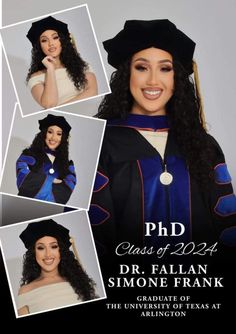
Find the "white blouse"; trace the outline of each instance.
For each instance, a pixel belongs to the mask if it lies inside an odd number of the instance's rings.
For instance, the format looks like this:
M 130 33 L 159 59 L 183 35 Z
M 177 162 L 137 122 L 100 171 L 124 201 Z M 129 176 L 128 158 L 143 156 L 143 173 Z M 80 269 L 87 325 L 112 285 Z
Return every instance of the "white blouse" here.
M 162 131 L 158 132 L 139 130 L 140 134 L 142 134 L 145 139 L 158 151 L 162 158 L 163 160 L 164 158 L 164 154 L 166 146 L 168 136 L 168 132 L 166 131 Z
M 30 314 L 32 313 L 44 311 L 71 305 L 74 304 L 80 303 L 83 301 L 80 299 L 78 299 L 78 295 L 75 292 L 70 283 L 66 282 L 58 282 L 60 283 L 49 284 L 32 290 L 28 292 L 22 294 L 18 296 L 17 308 L 19 309 L 27 305 Z
M 55 73 L 58 91 L 58 104 L 60 105 L 66 102 L 83 92 L 84 88 L 79 90 L 75 87 L 73 82 L 68 75 L 66 68 L 59 68 L 55 70 Z M 45 73 L 41 73 L 43 74 L 36 75 L 30 78 L 28 82 L 28 86 L 31 90 L 34 86 L 38 84 L 43 84 L 44 86 L 45 78 Z

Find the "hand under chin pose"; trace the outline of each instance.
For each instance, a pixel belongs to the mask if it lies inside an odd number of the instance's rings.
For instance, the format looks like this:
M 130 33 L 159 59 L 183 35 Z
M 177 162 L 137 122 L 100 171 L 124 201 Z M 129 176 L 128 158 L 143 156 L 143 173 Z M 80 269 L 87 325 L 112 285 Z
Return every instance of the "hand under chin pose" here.
M 94 74 L 90 69 L 87 63 L 83 60 L 78 52 L 68 29 L 67 24 L 50 16 L 32 23 L 32 26 L 28 32 L 27 37 L 32 44 L 32 59 L 27 78 L 28 85 L 35 100 L 45 109 L 51 108 L 63 104 L 83 99 L 97 94 L 97 82 Z

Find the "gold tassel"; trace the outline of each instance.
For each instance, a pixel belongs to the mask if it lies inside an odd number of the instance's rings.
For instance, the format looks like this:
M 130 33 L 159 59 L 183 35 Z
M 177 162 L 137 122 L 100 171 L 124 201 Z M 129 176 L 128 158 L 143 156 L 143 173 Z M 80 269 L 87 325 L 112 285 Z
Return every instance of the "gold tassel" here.
M 82 268 L 83 270 L 83 267 L 81 263 L 80 258 L 78 254 L 78 251 L 77 251 L 73 237 L 70 236 L 70 240 L 69 240 L 72 246 L 73 252 L 77 260 Z
M 206 122 L 203 105 L 203 101 L 200 89 L 200 84 L 198 72 L 197 64 L 193 59 L 193 66 L 194 78 L 196 89 L 196 93 L 199 99 L 200 106 L 199 107 L 199 115 L 200 121 L 204 129 L 207 131 L 207 127 Z
M 76 42 L 74 37 L 70 32 L 70 39 L 72 46 L 73 44 L 74 49 L 78 51 L 76 44 Z

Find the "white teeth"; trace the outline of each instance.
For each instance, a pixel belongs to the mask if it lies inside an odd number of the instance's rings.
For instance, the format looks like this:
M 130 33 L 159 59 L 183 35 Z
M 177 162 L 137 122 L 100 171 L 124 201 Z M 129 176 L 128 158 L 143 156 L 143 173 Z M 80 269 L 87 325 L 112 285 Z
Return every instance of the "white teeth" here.
M 44 263 L 47 265 L 51 265 L 52 264 L 54 260 L 52 259 L 48 260 L 44 260 Z
M 154 95 L 158 95 L 158 97 L 161 93 L 161 91 L 159 90 L 153 91 L 155 90 L 144 90 L 144 93 L 147 94 L 154 96 Z

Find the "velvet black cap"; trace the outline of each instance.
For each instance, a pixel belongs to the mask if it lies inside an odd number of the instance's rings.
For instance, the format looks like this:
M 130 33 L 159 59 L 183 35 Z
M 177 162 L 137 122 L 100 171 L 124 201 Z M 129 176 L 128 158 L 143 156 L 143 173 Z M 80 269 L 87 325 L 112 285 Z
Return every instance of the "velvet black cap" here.
M 121 63 L 122 63 L 134 54 L 144 49 L 155 47 L 166 51 L 170 53 L 174 60 L 178 60 L 185 68 L 190 75 L 193 71 L 192 66 L 193 55 L 196 43 L 192 40 L 176 27 L 173 23 L 166 19 L 161 20 L 152 20 L 148 21 L 142 20 L 130 20 L 126 21 L 123 29 L 113 38 L 103 42 L 104 47 L 108 54 L 108 63 L 117 69 Z
M 40 36 L 44 31 L 49 30 L 54 30 L 58 32 L 62 32 L 65 35 L 69 35 L 68 27 L 67 26 L 64 22 L 57 20 L 51 16 L 48 16 L 48 17 L 32 23 L 32 25 L 26 36 L 30 41 L 33 46 L 37 42 Z
M 55 125 L 59 127 L 68 135 L 71 129 L 71 127 L 64 117 L 62 116 L 57 116 L 50 114 L 49 114 L 43 119 L 38 121 L 39 123 L 39 129 L 41 130 L 49 127 Z
M 54 221 L 54 220 L 50 219 L 49 220 L 45 220 L 28 224 L 27 228 L 21 233 L 19 237 L 23 242 L 25 246 L 27 249 L 34 245 L 37 240 L 46 236 L 50 236 L 55 238 L 57 239 L 58 238 L 69 248 L 71 245 L 69 233 L 69 230 Z

